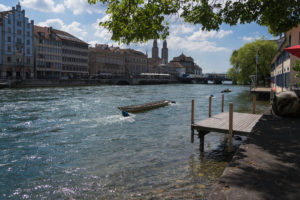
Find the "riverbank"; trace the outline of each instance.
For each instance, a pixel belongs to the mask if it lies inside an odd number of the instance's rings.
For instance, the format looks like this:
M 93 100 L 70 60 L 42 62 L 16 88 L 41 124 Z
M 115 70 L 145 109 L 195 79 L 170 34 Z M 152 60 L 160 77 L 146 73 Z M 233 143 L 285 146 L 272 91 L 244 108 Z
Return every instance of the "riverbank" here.
M 2 81 L 0 84 L 0 88 L 24 88 L 45 87 L 54 87 L 83 86 L 87 86 L 108 85 L 139 85 L 160 84 L 170 84 L 179 83 L 179 81 L 175 80 L 164 80 L 156 79 L 158 80 L 136 79 L 129 79 L 123 78 L 125 79 L 83 79 L 79 80 L 73 79 L 75 80 L 69 79 L 70 80 L 48 79 L 49 80 L 42 79 L 38 79 L 16 80 L 10 80 Z
M 300 199 L 300 139 L 300 119 L 290 118 L 284 118 L 272 115 L 270 112 L 266 112 L 254 128 L 254 131 L 236 153 L 228 167 L 224 170 L 223 174 L 214 186 L 210 194 L 209 199 L 217 200 L 222 199 Z

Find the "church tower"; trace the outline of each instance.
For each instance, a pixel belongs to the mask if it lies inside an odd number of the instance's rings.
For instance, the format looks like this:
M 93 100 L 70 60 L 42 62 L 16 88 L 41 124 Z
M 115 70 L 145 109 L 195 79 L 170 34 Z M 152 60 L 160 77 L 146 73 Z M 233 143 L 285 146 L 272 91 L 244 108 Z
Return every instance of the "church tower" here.
M 153 42 L 152 53 L 152 58 L 155 59 L 159 59 L 158 54 L 158 50 L 157 41 L 156 38 Z
M 162 64 L 167 64 L 168 62 L 168 54 L 167 41 L 165 40 L 164 39 L 162 51 L 161 52 Z

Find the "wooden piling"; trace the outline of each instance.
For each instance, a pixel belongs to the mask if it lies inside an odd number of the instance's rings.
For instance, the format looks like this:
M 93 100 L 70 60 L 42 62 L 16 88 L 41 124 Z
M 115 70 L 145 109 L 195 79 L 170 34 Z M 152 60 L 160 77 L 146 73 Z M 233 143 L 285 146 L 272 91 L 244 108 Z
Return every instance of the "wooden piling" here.
M 210 96 L 209 99 L 209 117 L 211 117 L 211 108 L 212 104 L 211 106 L 212 102 L 212 96 Z
M 193 126 L 194 122 L 194 100 L 192 100 L 191 111 L 191 143 L 195 142 L 194 141 L 194 130 Z
M 200 148 L 200 152 L 204 152 L 204 134 L 199 132 L 200 143 L 200 147 L 198 148 Z
M 252 114 L 255 114 L 256 112 L 256 95 L 253 95 L 253 97 L 252 104 L 253 102 L 252 110 Z
M 229 144 L 228 151 L 231 152 L 232 152 L 232 143 L 233 127 L 233 103 L 229 103 Z
M 221 112 L 224 112 L 224 94 L 222 94 L 222 108 Z

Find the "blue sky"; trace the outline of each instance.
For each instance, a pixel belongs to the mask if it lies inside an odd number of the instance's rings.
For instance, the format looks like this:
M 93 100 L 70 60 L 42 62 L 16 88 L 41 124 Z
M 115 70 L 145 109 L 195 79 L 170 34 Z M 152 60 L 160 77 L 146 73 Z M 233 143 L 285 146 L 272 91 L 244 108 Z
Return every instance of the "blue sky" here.
M 257 38 L 264 36 L 268 39 L 273 39 L 272 35 L 269 34 L 267 28 L 259 26 L 255 23 L 235 26 L 222 25 L 220 31 L 201 31 L 201 26 L 184 23 L 179 19 L 173 17 L 169 19 L 172 21 L 170 28 L 171 32 L 167 39 L 169 51 L 169 60 L 183 53 L 188 56 L 193 57 L 195 62 L 202 67 L 204 73 L 215 72 L 219 73 L 227 71 L 230 67 L 229 59 L 232 51 L 241 47 L 246 43 L 253 41 Z M 34 20 L 36 25 L 49 26 L 69 32 L 88 43 L 92 45 L 96 43 L 107 44 L 117 46 L 121 46 L 110 40 L 110 33 L 102 28 L 99 29 L 98 22 L 106 18 L 105 9 L 101 3 L 90 6 L 86 0 L 19 0 L 23 9 L 25 9 L 26 15 L 30 20 Z M 122 48 L 131 48 L 145 52 L 148 51 L 148 55 L 151 56 L 152 40 L 145 44 L 133 44 L 129 46 L 121 45 Z M 18 3 L 18 0 L 0 0 L 0 11 L 10 9 Z M 162 42 L 159 40 L 159 47 L 162 48 Z

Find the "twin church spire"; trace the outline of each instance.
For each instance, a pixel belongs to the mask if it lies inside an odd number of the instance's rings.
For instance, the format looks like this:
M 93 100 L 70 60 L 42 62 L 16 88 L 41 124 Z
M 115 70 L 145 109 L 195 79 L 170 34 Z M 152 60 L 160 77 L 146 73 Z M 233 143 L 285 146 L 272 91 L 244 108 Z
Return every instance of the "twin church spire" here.
M 167 42 L 168 41 L 164 40 L 163 45 L 163 47 L 161 51 L 161 61 L 162 59 L 161 63 L 163 64 L 167 64 L 168 62 L 168 53 Z M 156 38 L 153 42 L 152 53 L 152 58 L 155 59 L 160 59 L 159 56 L 159 52 Z

